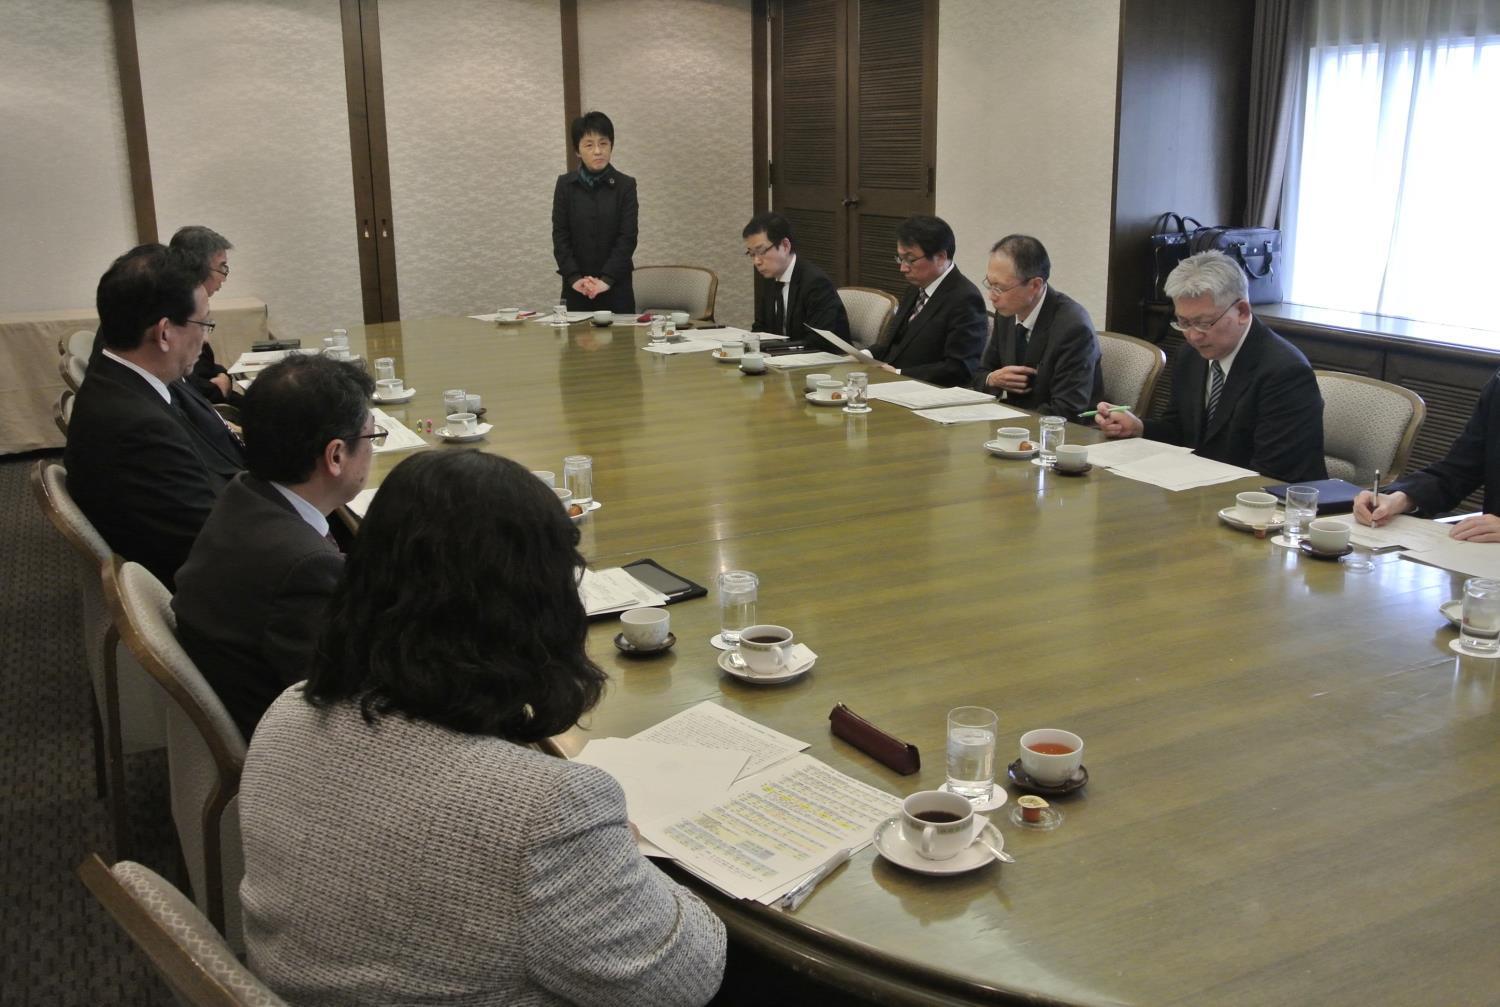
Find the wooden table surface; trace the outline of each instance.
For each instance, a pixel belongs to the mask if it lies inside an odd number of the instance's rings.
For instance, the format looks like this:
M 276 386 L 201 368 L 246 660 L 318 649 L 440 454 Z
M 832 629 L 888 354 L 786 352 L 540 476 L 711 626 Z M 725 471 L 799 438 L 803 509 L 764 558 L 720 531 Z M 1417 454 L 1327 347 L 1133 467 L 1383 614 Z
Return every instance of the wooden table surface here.
M 613 678 L 606 697 L 565 746 L 596 736 L 627 736 L 706 698 L 811 743 L 810 755 L 897 796 L 942 784 L 946 710 L 970 703 L 998 711 L 1001 768 L 1026 729 L 1054 725 L 1083 736 L 1090 786 L 1056 802 L 1066 820 L 1055 832 L 1025 832 L 994 814 L 1018 863 L 949 878 L 917 877 L 864 850 L 791 915 L 705 893 L 739 940 L 880 1002 L 1255 1003 L 1465 1003 L 1494 1000 L 1500 987 L 1500 734 L 1493 708 L 1497 662 L 1455 657 L 1438 604 L 1456 595 L 1462 578 L 1385 554 L 1364 574 L 1288 552 L 1219 524 L 1215 512 L 1259 479 L 1176 494 L 1097 470 L 1073 479 L 982 451 L 994 424 L 937 425 L 888 404 L 861 418 L 802 402 L 803 370 L 751 378 L 702 354 L 663 357 L 638 350 L 645 330 L 498 326 L 460 318 L 369 326 L 367 355 L 393 355 L 417 399 L 390 411 L 399 419 L 437 418 L 444 387 L 483 393 L 494 429 L 482 447 L 560 474 L 564 454 L 592 454 L 600 509 L 583 523 L 583 553 L 601 568 L 644 556 L 707 586 L 721 569 L 746 568 L 761 576 L 759 618 L 790 626 L 820 657 L 808 676 L 780 687 L 752 687 L 721 674 L 706 639 L 717 629 L 716 595 L 671 607 L 677 647 L 660 660 L 628 660 L 610 645 L 617 621 L 595 623 L 589 650 Z M 923 771 L 901 778 L 830 735 L 826 715 L 840 701 L 923 751 Z M 1069 441 L 1094 441 L 1093 430 L 1069 426 Z M 403 456 L 381 455 L 374 479 Z

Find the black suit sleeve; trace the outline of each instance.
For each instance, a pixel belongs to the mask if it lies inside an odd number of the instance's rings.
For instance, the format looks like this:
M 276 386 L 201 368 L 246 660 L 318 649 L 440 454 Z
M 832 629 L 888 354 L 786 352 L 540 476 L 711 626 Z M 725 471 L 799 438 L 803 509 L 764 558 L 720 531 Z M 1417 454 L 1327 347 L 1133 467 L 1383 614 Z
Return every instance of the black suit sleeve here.
M 763 285 L 757 282 L 756 288 L 759 292 L 755 299 L 755 312 L 750 331 L 759 332 L 769 332 L 769 297 L 773 295 L 778 288 L 774 281 L 767 281 Z
M 270 615 L 265 626 L 263 657 L 265 667 L 275 670 L 283 685 L 291 685 L 306 678 L 317 639 L 323 627 L 327 601 L 332 596 L 344 566 L 343 555 L 329 550 L 310 554 L 290 567 L 276 592 Z
M 1321 451 L 1322 427 L 1322 401 L 1313 370 L 1304 365 L 1284 367 L 1267 376 L 1260 394 L 1252 458 L 1247 467 L 1270 477 L 1291 481 L 1326 478 L 1326 472 Z
M 987 327 L 984 301 L 977 289 L 969 285 L 969 289 L 957 292 L 945 319 L 944 349 L 942 358 L 933 362 L 901 368 L 901 375 L 943 387 L 968 386 L 972 380 L 984 345 Z
M 584 275 L 579 268 L 575 251 L 570 219 L 569 176 L 563 175 L 556 183 L 552 213 L 552 237 L 557 271 L 563 278 L 565 285 L 570 286 Z
M 1048 338 L 1056 348 L 1052 353 L 1047 400 L 1039 404 L 1038 409 L 1045 414 L 1062 416 L 1071 420 L 1096 405 L 1091 402 L 1100 355 L 1098 341 L 1090 317 L 1080 307 L 1076 310 L 1059 311 L 1054 320 L 1056 327 Z M 1145 404 L 1125 404 L 1144 411 Z
M 1496 374 L 1485 386 L 1473 413 L 1443 459 L 1395 482 L 1388 488 L 1390 492 L 1403 491 L 1415 503 L 1417 512 L 1426 515 L 1437 515 L 1453 509 L 1466 497 L 1485 482 L 1488 456 L 1494 434 L 1500 433 L 1496 428 L 1497 411 L 1500 407 L 1500 374 Z M 1490 487 L 1487 486 L 1487 504 Z
M 638 240 L 638 209 L 637 182 L 632 178 L 620 176 L 618 187 L 618 226 L 606 260 L 598 275 L 612 285 L 629 276 L 633 270 L 632 259 Z
M 140 535 L 141 560 L 167 587 L 173 587 L 177 570 L 183 565 L 216 500 L 204 463 L 178 430 L 176 438 L 162 431 L 161 424 L 138 423 L 121 429 L 110 448 L 118 458 L 129 460 L 120 464 L 98 463 L 109 467 L 112 507 L 130 510 L 132 527 Z
M 806 340 L 809 344 L 825 351 L 842 352 L 826 340 L 809 330 L 808 325 L 832 332 L 846 341 L 850 341 L 850 328 L 846 310 L 831 280 L 826 275 L 818 274 L 806 289 L 801 320 L 802 331 L 795 333 L 785 333 L 793 340 Z
M 989 334 L 971 384 L 973 389 L 997 395 L 1003 390 L 990 386 L 986 383 L 989 374 L 1001 367 L 1003 331 L 1007 322 L 999 317 L 986 313 L 986 324 Z

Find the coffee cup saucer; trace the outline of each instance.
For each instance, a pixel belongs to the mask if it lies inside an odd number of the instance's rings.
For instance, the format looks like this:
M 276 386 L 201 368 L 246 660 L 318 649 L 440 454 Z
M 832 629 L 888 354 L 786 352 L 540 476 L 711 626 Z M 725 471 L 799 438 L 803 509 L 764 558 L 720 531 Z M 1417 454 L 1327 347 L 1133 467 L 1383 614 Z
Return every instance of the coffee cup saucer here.
M 805 393 L 804 397 L 811 405 L 828 407 L 833 406 L 843 406 L 846 401 L 840 392 L 839 398 L 823 398 L 818 396 L 814 393 Z
M 1080 765 L 1068 779 L 1057 785 L 1043 784 L 1036 781 L 1028 774 L 1018 758 L 1007 767 L 1008 778 L 1020 789 L 1034 793 L 1052 796 L 1060 796 L 1070 794 L 1086 786 L 1089 781 L 1089 774 L 1086 766 Z
M 755 673 L 738 663 L 740 659 L 732 649 L 719 654 L 717 663 L 721 670 L 742 681 L 758 685 L 778 684 L 795 680 L 811 670 L 816 665 L 816 655 L 809 650 L 805 652 L 812 656 L 789 669 L 769 675 Z
M 1493 660 L 1500 659 L 1500 650 L 1485 652 L 1473 650 L 1462 646 L 1462 636 L 1455 638 L 1449 642 L 1449 649 L 1455 653 L 1472 658 Z
M 1066 469 L 1054 464 L 1053 469 L 1059 476 L 1074 477 L 1079 477 L 1085 475 L 1092 470 L 1094 466 L 1090 463 L 1086 463 L 1084 466 L 1074 469 Z
M 402 393 L 394 396 L 384 396 L 377 392 L 372 397 L 375 402 L 382 404 L 394 404 L 408 402 L 416 395 L 417 391 L 414 387 L 406 387 Z
M 615 634 L 613 642 L 617 649 L 627 655 L 640 657 L 653 656 L 663 653 L 672 648 L 676 642 L 675 634 L 668 632 L 664 642 L 655 648 L 644 648 L 633 645 L 626 638 L 623 632 Z
M 1266 526 L 1253 525 L 1240 519 L 1231 505 L 1218 511 L 1218 516 L 1221 521 L 1233 528 L 1239 530 L 1252 532 L 1262 527 L 1273 529 L 1283 527 L 1285 520 L 1284 512 L 1275 510 Z
M 898 866 L 917 873 L 936 876 L 952 875 L 966 873 L 994 862 L 996 858 L 989 848 L 976 841 L 953 857 L 946 860 L 930 860 L 921 856 L 902 835 L 900 814 L 884 820 L 876 829 L 872 843 L 883 858 Z M 989 818 L 975 813 L 973 834 L 976 838 L 984 831 L 986 840 L 1003 851 L 1004 836 L 998 829 L 989 828 Z
M 445 424 L 434 432 L 444 441 L 456 443 L 463 443 L 477 441 L 486 436 L 493 428 L 492 424 L 482 423 L 476 426 L 474 433 L 462 434 L 451 431 Z
M 1038 450 L 1035 446 L 1031 449 L 1026 451 L 1006 449 L 1002 447 L 998 441 L 991 440 L 985 442 L 983 446 L 990 453 L 998 457 L 1014 460 L 1023 460 L 1030 459 L 1036 455 Z
M 1328 561 L 1335 561 L 1354 552 L 1352 544 L 1347 544 L 1340 550 L 1330 552 L 1316 549 L 1309 540 L 1304 540 L 1299 547 L 1299 551 L 1305 555 L 1318 559 Z
M 730 353 L 722 348 L 712 351 L 712 355 L 719 363 L 739 363 L 744 353 Z
M 1462 598 L 1443 603 L 1439 608 L 1440 613 L 1455 627 L 1461 626 L 1462 612 Z

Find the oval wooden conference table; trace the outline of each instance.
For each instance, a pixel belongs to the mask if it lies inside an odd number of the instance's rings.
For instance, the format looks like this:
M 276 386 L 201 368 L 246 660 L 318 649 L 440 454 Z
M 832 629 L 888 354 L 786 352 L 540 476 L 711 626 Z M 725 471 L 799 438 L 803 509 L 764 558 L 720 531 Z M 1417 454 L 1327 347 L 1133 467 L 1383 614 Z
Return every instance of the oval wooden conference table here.
M 671 607 L 676 649 L 656 661 L 622 658 L 611 645 L 615 619 L 593 625 L 589 651 L 612 675 L 606 698 L 564 748 L 596 736 L 628 736 L 704 699 L 811 743 L 809 755 L 898 796 L 943 783 L 945 712 L 958 705 L 981 704 L 999 712 L 1001 776 L 1024 729 L 1057 725 L 1084 736 L 1091 784 L 1057 803 L 1066 819 L 1054 832 L 1026 832 L 994 814 L 1018 863 L 942 879 L 906 873 L 867 848 L 831 877 L 794 915 L 728 899 L 695 882 L 739 941 L 819 980 L 879 1003 L 1463 1003 L 1494 999 L 1500 986 L 1500 722 L 1493 711 L 1497 662 L 1455 657 L 1439 604 L 1457 595 L 1460 577 L 1384 554 L 1368 574 L 1291 553 L 1220 524 L 1215 512 L 1262 479 L 1174 493 L 1099 470 L 1071 479 L 982 451 L 994 424 L 940 426 L 886 403 L 860 418 L 802 401 L 803 370 L 749 378 L 703 354 L 664 356 L 640 351 L 645 331 L 435 319 L 369 327 L 351 334 L 368 356 L 390 355 L 417 398 L 389 412 L 408 423 L 439 415 L 443 388 L 482 393 L 494 429 L 480 447 L 560 474 L 564 454 L 591 454 L 600 509 L 582 523 L 582 551 L 600 568 L 646 557 L 707 586 L 722 569 L 745 568 L 760 575 L 760 619 L 790 626 L 820 657 L 808 676 L 780 687 L 752 687 L 721 674 L 707 640 L 718 629 L 715 595 Z M 829 734 L 827 713 L 839 701 L 923 751 L 922 772 L 902 778 Z M 1092 429 L 1069 426 L 1070 441 L 1095 441 Z M 381 455 L 374 480 L 405 456 Z

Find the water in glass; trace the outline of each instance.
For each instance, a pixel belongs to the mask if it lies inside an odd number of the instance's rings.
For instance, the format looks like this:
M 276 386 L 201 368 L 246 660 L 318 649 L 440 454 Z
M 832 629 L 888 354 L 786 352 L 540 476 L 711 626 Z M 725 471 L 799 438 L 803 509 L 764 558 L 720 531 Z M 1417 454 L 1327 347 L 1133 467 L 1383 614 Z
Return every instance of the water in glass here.
M 590 456 L 568 456 L 564 460 L 564 488 L 572 491 L 571 502 L 585 507 L 593 501 L 592 490 L 592 461 Z
M 1045 416 L 1040 421 L 1039 448 L 1039 460 L 1042 465 L 1049 467 L 1055 465 L 1057 448 L 1064 443 L 1066 422 L 1063 417 L 1053 416 Z
M 846 378 L 845 394 L 846 404 L 844 408 L 844 412 L 855 413 L 869 412 L 870 408 L 867 401 L 868 391 L 868 375 L 864 372 L 856 371 L 848 374 Z
M 1299 545 L 1306 536 L 1308 526 L 1317 516 L 1318 491 L 1316 487 L 1296 485 L 1288 488 L 1285 500 L 1285 522 L 1283 534 L 1287 541 L 1294 545 Z
M 990 799 L 993 791 L 997 724 L 998 720 L 994 711 L 979 707 L 961 707 L 951 711 L 948 716 L 946 755 L 946 780 L 948 790 L 981 805 Z
M 1462 611 L 1460 645 L 1469 650 L 1491 653 L 1500 648 L 1500 581 L 1481 578 L 1469 578 L 1465 583 Z
M 725 643 L 732 646 L 738 643 L 741 631 L 746 627 L 756 624 L 757 617 L 756 610 L 758 579 L 752 572 L 735 570 L 721 573 L 718 579 L 720 610 L 721 635 Z

